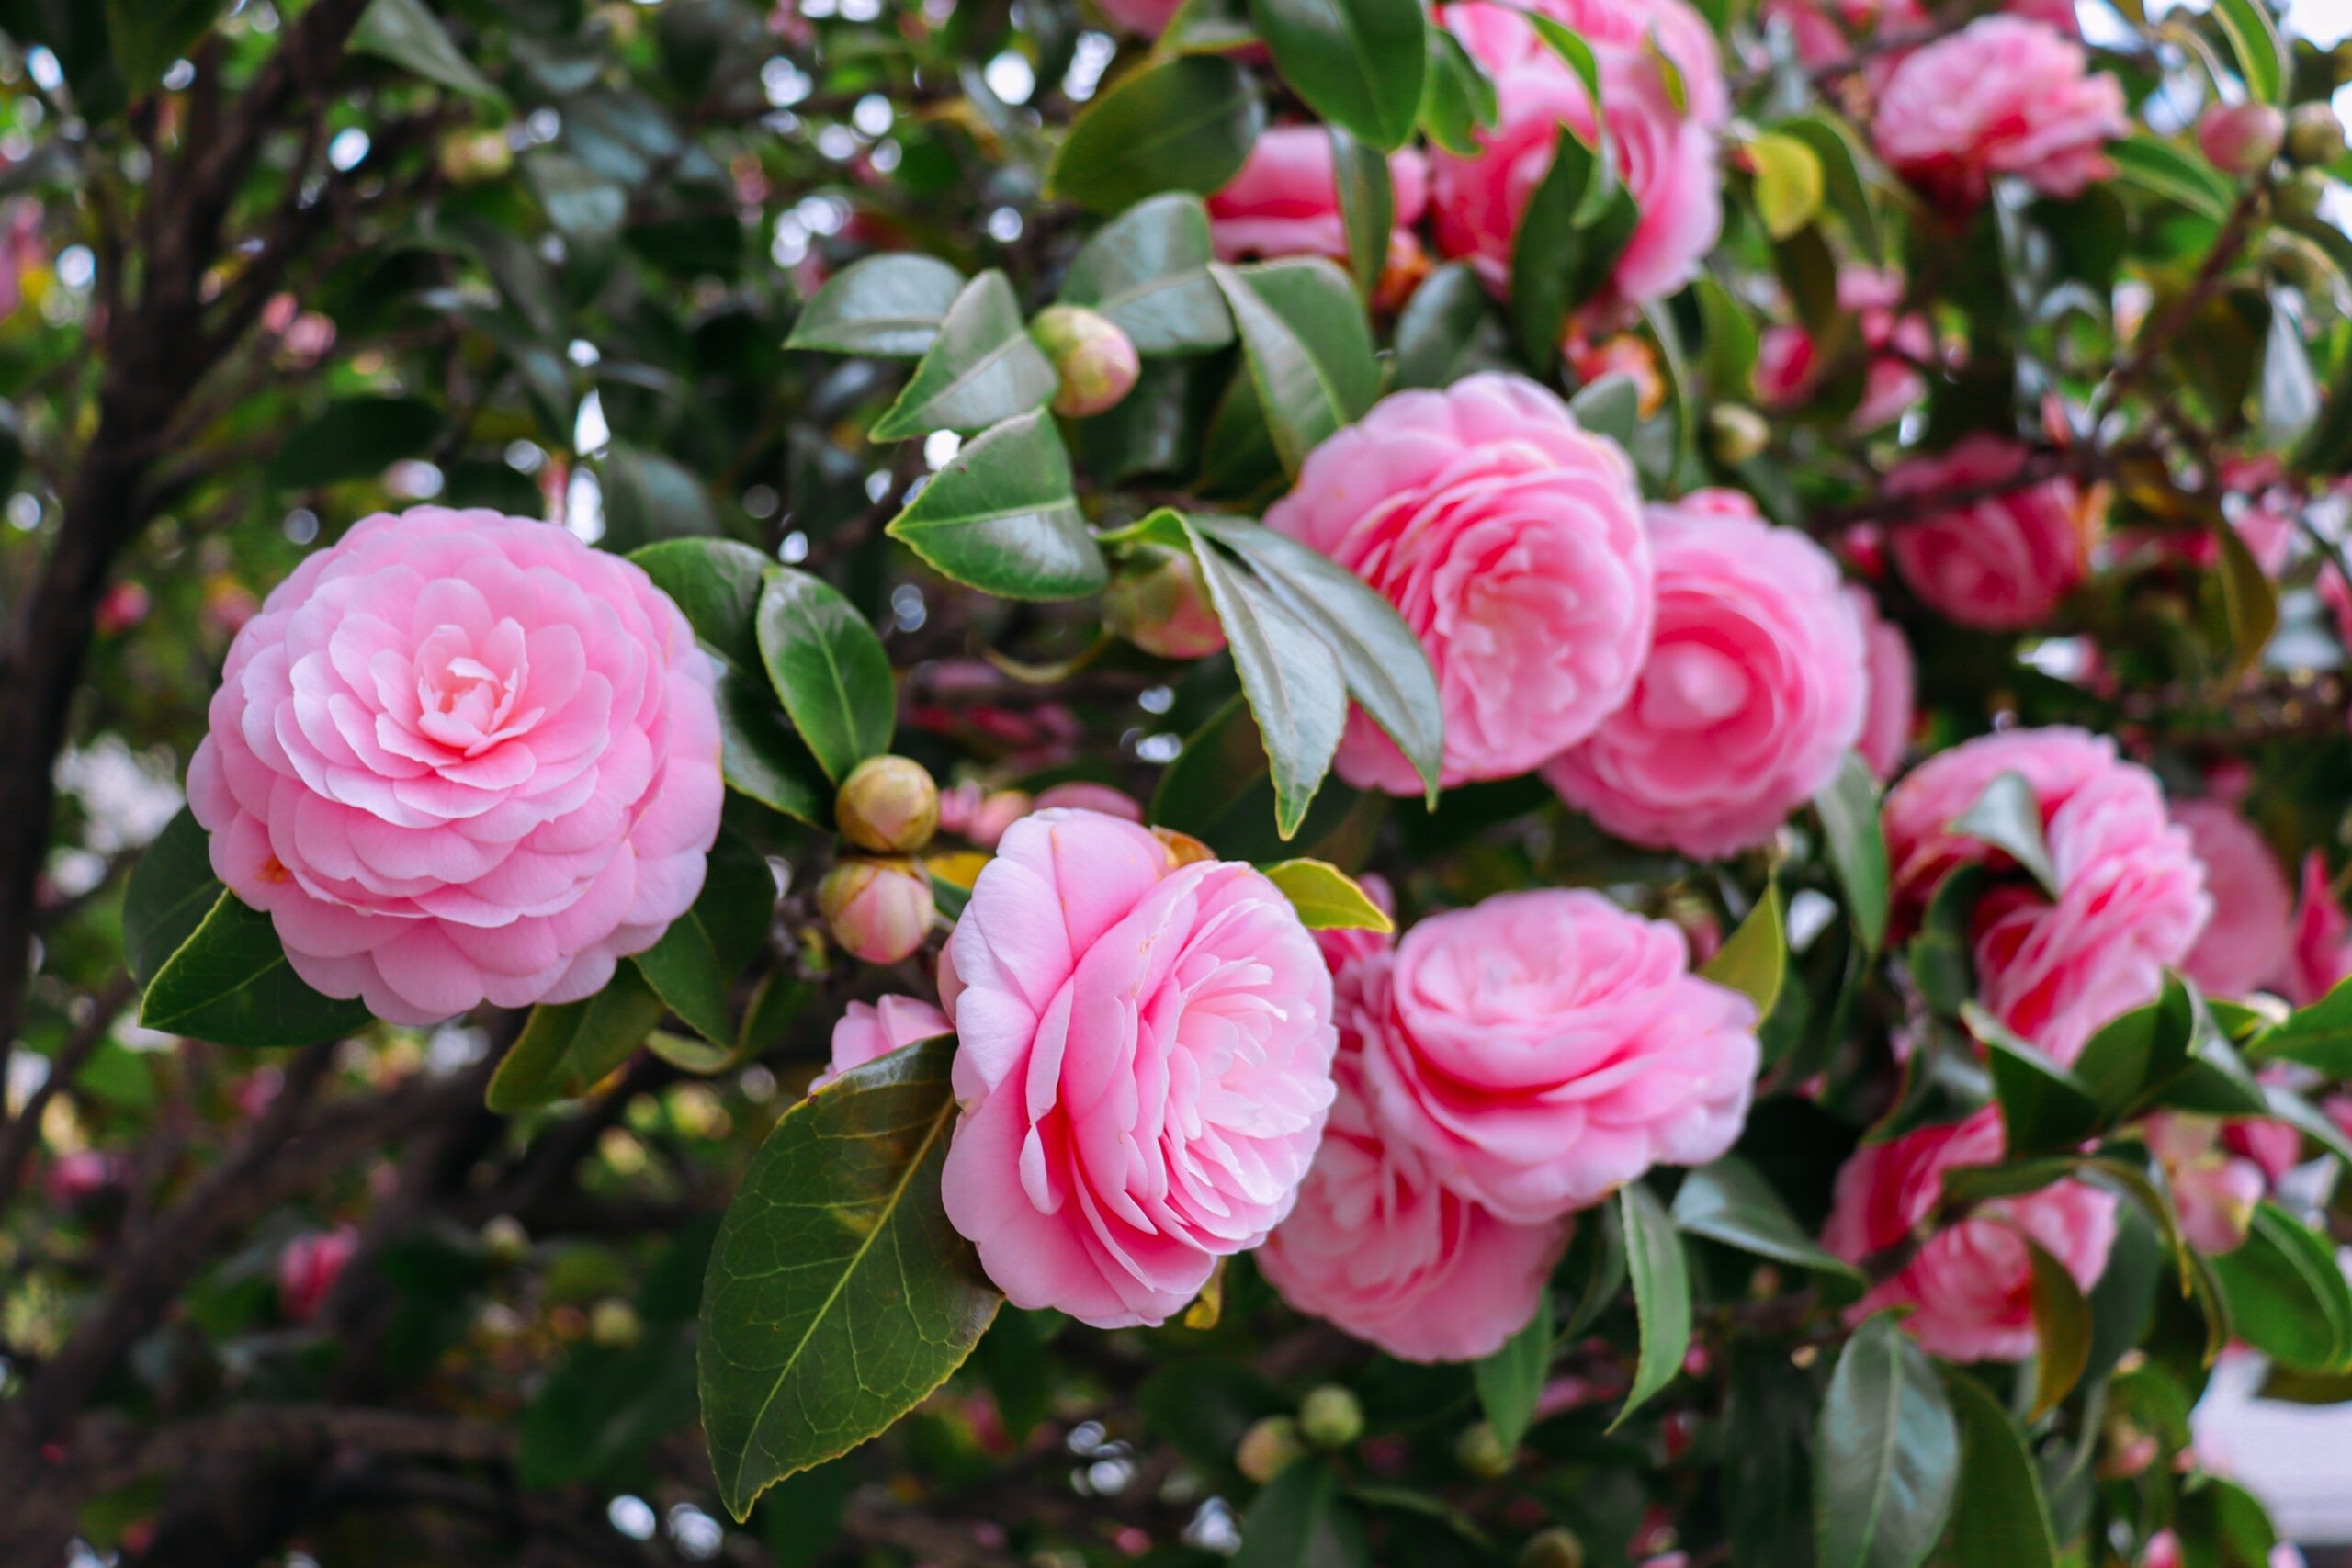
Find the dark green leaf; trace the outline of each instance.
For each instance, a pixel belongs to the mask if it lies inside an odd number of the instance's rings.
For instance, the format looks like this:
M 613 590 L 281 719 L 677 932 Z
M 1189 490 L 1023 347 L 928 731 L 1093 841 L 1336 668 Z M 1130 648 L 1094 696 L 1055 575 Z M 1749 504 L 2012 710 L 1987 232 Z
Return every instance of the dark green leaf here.
M 622 965 L 606 987 L 594 997 L 567 1004 L 542 1004 L 533 1009 L 522 1032 L 494 1071 L 484 1101 L 492 1111 L 508 1115 L 560 1099 L 582 1097 L 634 1054 L 662 1018 L 665 1007 L 635 966 Z
M 305 490 L 379 474 L 395 460 L 421 457 L 430 450 L 444 423 L 441 411 L 422 399 L 387 395 L 364 395 L 334 400 L 288 438 L 267 467 L 267 482 L 281 489 Z
M 559 151 L 541 148 L 523 162 L 523 169 L 550 223 L 567 239 L 590 248 L 609 244 L 620 232 L 628 214 L 628 193 L 625 187 L 577 158 Z
M 468 61 L 422 0 L 373 0 L 351 36 L 349 47 L 355 52 L 373 54 L 391 61 L 417 75 L 501 109 L 508 106 L 506 96 Z
M 1506 1450 L 1516 1450 L 1531 1425 L 1548 1376 L 1554 1342 L 1554 1327 L 1549 1295 L 1541 1293 L 1530 1321 L 1506 1341 L 1500 1348 L 1473 1364 L 1474 1380 L 1482 1411 Z
M 2034 1391 L 2028 1420 L 2036 1421 L 2055 1408 L 2078 1382 L 2087 1364 L 2092 1331 L 2091 1313 L 2080 1287 L 2065 1265 L 2021 1231 L 2030 1259 L 2030 1308 L 2035 1335 Z
M 1747 996 L 1755 1004 L 1758 1021 L 1770 1016 L 1785 977 L 1788 952 L 1777 884 L 1769 884 L 1765 893 L 1715 953 L 1698 971 L 1702 977 Z
M 1670 1210 L 1673 1222 L 1684 1231 L 1752 1253 L 1863 1283 L 1860 1271 L 1821 1247 L 1793 1217 L 1760 1172 L 1735 1153 L 1687 1175 Z
M 1971 1377 L 1958 1372 L 1946 1374 L 1945 1386 L 1961 1421 L 1962 1448 L 1950 1542 L 1951 1568 L 2057 1568 L 2057 1550 L 2040 1474 L 2023 1435 L 2006 1408 Z
M 837 784 L 861 761 L 888 750 L 895 726 L 896 696 L 888 658 L 874 630 L 844 597 L 820 579 L 791 568 L 767 569 L 755 618 L 758 643 L 767 673 L 796 728 L 830 779 Z
M 2245 1243 L 2233 1251 L 2207 1258 L 2228 1304 L 2230 1320 L 2237 1335 L 2257 1349 L 2291 1367 L 2322 1372 L 2352 1367 L 2352 1292 L 2330 1244 L 2267 1200 L 2256 1209 Z
M 927 564 L 951 579 L 1001 597 L 1033 600 L 1075 598 L 1100 591 L 1108 581 L 1108 569 L 1078 505 L 1069 457 L 1055 424 L 1043 412 L 1019 414 L 967 443 L 888 527 L 888 533 L 908 544 Z
M 923 254 L 883 254 L 861 259 L 830 279 L 798 315 L 785 347 L 878 356 L 920 356 L 932 347 L 943 321 L 967 285 L 962 274 L 948 264 Z
M 360 1002 L 334 1000 L 314 991 L 293 972 L 269 917 L 248 907 L 223 889 L 210 909 L 163 963 L 147 987 L 139 1021 L 146 1028 L 231 1046 L 290 1046 L 309 1044 L 354 1032 L 370 1020 Z M 186 911 L 173 911 L 169 920 L 175 925 Z M 160 932 L 149 932 L 151 945 Z
M 2246 1055 L 2257 1062 L 2278 1060 L 2300 1063 L 2314 1068 L 2329 1078 L 2352 1078 L 2352 978 L 2338 984 L 2319 999 L 2293 1012 L 2287 1021 L 2257 1037 L 2248 1045 Z
M 1482 283 L 1467 264 L 1450 263 L 1435 270 L 1417 288 L 1397 319 L 1389 379 L 1394 389 L 1444 387 L 1474 371 L 1500 364 L 1507 344 Z
M 1564 124 L 1558 130 L 1552 161 L 1523 210 L 1514 236 L 1509 308 L 1513 340 L 1524 361 L 1547 376 L 1557 362 L 1563 329 L 1569 312 L 1600 280 L 1632 231 L 1614 209 L 1631 209 L 1631 200 L 1617 185 L 1612 165 Z M 1611 203 L 1600 210 L 1602 225 L 1594 224 L 1591 204 L 1598 199 Z M 1594 257 L 1604 247 L 1608 254 L 1595 265 Z
M 2023 775 L 2010 771 L 1997 775 L 1969 808 L 1947 827 L 1950 832 L 1975 839 L 2007 853 L 2030 873 L 2053 900 L 2060 896 L 2058 878 L 2046 845 L 2039 801 L 2031 785 Z
M 1197 197 L 1173 192 L 1141 201 L 1091 236 L 1073 259 L 1058 297 L 1060 302 L 1092 309 L 1124 330 L 1142 355 L 1195 354 L 1225 347 L 1235 339 L 1231 315 L 1206 268 L 1213 256 L 1207 215 Z
M 707 490 L 699 477 L 668 457 L 616 440 L 601 461 L 605 547 L 625 553 L 662 539 L 706 536 L 717 534 L 719 526 Z
M 1243 1517 L 1241 1549 L 1231 1560 L 1234 1568 L 1369 1568 L 1371 1560 L 1361 1523 L 1344 1496 L 1337 1472 L 1323 1459 L 1306 1459 L 1289 1465 L 1263 1487 Z
M 1379 149 L 1353 138 L 1337 125 L 1328 128 L 1343 230 L 1346 236 L 1349 272 L 1360 297 L 1369 302 L 1374 296 L 1387 264 L 1395 202 L 1393 184 L 1387 158 Z
M 1621 1190 L 1621 1213 L 1628 1273 L 1633 1283 L 1639 1336 L 1639 1349 L 1634 1375 L 1624 1404 L 1611 1425 L 1612 1430 L 1679 1373 L 1689 1348 L 1692 1324 L 1692 1309 L 1687 1260 L 1676 1224 L 1643 1182 L 1634 1180 Z
M 876 441 L 899 440 L 937 430 L 973 432 L 1042 406 L 1054 396 L 1058 383 L 1054 368 L 1026 333 L 1018 300 L 1003 273 L 991 270 L 967 283 L 942 320 L 937 335 L 898 399 L 875 424 L 869 435 Z
M 1219 189 L 1240 169 L 1264 122 L 1264 109 L 1244 69 L 1227 59 L 1193 54 L 1146 65 L 1123 77 L 1079 115 L 1056 154 L 1046 179 L 1046 195 L 1096 210 L 1114 213 L 1148 197 L 1172 190 L 1204 194 Z
M 729 993 L 737 976 L 757 953 L 768 931 L 776 901 L 776 886 L 766 860 L 738 834 L 722 831 L 708 858 L 704 886 L 695 904 L 667 930 L 662 939 L 633 960 L 667 1007 L 715 1046 L 730 1050 L 737 1038 Z
M 162 75 L 174 62 L 191 53 L 199 39 L 209 31 L 225 0 L 104 0 L 106 28 L 119 73 L 133 97 L 142 97 L 158 85 Z
M 140 985 L 146 986 L 211 911 L 225 891 L 212 870 L 209 852 L 209 836 L 185 807 L 144 850 L 127 882 L 122 916 L 123 942 L 131 975 Z
M 1494 83 L 1454 35 L 1442 26 L 1427 28 L 1428 55 L 1419 123 L 1431 143 L 1460 157 L 1475 156 L 1478 151 L 1477 130 L 1495 127 L 1498 118 L 1498 103 Z
M 1760 1336 L 1736 1337 L 1727 1348 L 1730 1364 L 1724 1426 L 1734 1437 L 1725 1446 L 1723 1482 L 1724 1520 L 1731 1568 L 1801 1568 L 1814 1561 L 1810 1507 L 1810 1457 L 1816 1396 L 1811 1376 L 1790 1362 L 1785 1348 Z
M 1865 762 L 1855 753 L 1849 750 L 1832 782 L 1815 796 L 1814 804 L 1823 828 L 1825 850 L 1843 889 L 1849 915 L 1867 952 L 1874 955 L 1883 945 L 1888 922 L 1890 873 L 1879 807 L 1879 789 Z
M 1363 308 L 1342 274 L 1326 261 L 1308 257 L 1234 268 L 1214 264 L 1210 268 L 1234 314 L 1262 414 L 1285 470 L 1295 476 L 1308 452 L 1338 429 L 1362 416 L 1379 394 L 1379 372 Z
M 1282 76 L 1320 119 L 1384 152 L 1399 149 L 1409 140 L 1419 115 L 1427 60 L 1423 14 L 1417 0 L 1250 0 L 1250 13 Z
M 2009 1150 L 2017 1156 L 2066 1150 L 2080 1145 L 2100 1122 L 2099 1106 L 2090 1088 L 1972 1001 L 1963 1005 L 1961 1017 L 1973 1036 L 1985 1046 L 1996 1100 L 2000 1107 Z
M 2231 643 L 2229 668 L 2233 674 L 2242 674 L 2256 666 L 2277 628 L 2279 612 L 2278 587 L 2256 559 L 2243 535 L 2223 518 L 2208 530 L 2216 547 L 2222 599 Z M 2267 400 L 2269 369 L 2266 360 L 2265 387 Z M 2299 341 L 2293 350 L 2299 357 L 2301 352 Z
M 1936 1544 L 1953 1500 L 1960 1471 L 1960 1434 L 1932 1364 L 1887 1314 L 1865 1319 L 1838 1358 L 1820 1418 L 1815 1461 L 1815 1517 L 1821 1568 L 1917 1568 Z

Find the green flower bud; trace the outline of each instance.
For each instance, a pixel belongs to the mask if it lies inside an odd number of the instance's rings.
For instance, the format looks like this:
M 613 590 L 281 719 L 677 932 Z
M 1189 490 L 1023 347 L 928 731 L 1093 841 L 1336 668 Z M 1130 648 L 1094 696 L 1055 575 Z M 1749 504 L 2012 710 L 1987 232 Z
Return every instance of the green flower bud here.
M 1756 409 L 1738 403 L 1720 403 L 1712 408 L 1706 416 L 1710 452 L 1717 462 L 1734 468 L 1760 457 L 1770 446 L 1770 426 Z
M 1329 1383 L 1311 1390 L 1299 1407 L 1298 1427 L 1307 1441 L 1319 1448 L 1337 1450 L 1351 1444 L 1362 1435 L 1364 1424 L 1362 1408 L 1355 1395 L 1349 1389 Z
M 1051 362 L 1061 381 L 1052 409 L 1066 417 L 1080 418 L 1101 413 L 1119 403 L 1134 387 L 1140 374 L 1140 360 L 1135 344 L 1120 328 L 1099 313 L 1080 307 L 1056 305 L 1040 311 L 1029 326 L 1032 337 Z
M 1587 1559 L 1584 1546 L 1579 1538 L 1567 1528 L 1555 1526 L 1539 1532 L 1526 1542 L 1517 1560 L 1517 1568 L 1584 1568 Z
M 842 835 L 859 848 L 883 853 L 907 853 L 923 847 L 936 830 L 939 815 L 939 792 L 933 779 L 921 764 L 902 756 L 886 754 L 866 759 L 856 766 L 840 786 L 835 802 L 835 819 Z
M 920 949 L 937 912 L 927 875 L 909 860 L 858 858 L 842 861 L 821 880 L 818 891 L 818 908 L 835 941 L 856 958 L 872 964 L 896 964 Z
M 1235 1465 L 1245 1477 L 1262 1485 L 1307 1452 L 1295 1423 L 1288 1416 L 1274 1416 L 1260 1419 L 1246 1431 L 1236 1450 Z
M 1498 1479 L 1511 1470 L 1516 1456 L 1504 1444 L 1490 1424 L 1481 1421 L 1465 1427 L 1457 1437 L 1454 1447 L 1456 1460 L 1471 1473 L 1483 1479 Z
M 1148 653 L 1170 659 L 1196 659 L 1224 649 L 1227 640 L 1190 552 L 1146 546 L 1129 555 L 1102 595 L 1104 621 L 1112 632 Z
M 2346 152 L 2345 127 L 2331 107 L 2324 103 L 2310 103 L 2297 107 L 2290 118 L 2284 145 L 2289 161 L 2306 168 L 2333 163 Z
M 592 1309 L 589 1323 L 589 1337 L 595 1345 L 610 1348 L 626 1348 L 635 1346 L 642 1336 L 642 1323 L 633 1306 L 616 1298 L 607 1298 L 597 1302 Z

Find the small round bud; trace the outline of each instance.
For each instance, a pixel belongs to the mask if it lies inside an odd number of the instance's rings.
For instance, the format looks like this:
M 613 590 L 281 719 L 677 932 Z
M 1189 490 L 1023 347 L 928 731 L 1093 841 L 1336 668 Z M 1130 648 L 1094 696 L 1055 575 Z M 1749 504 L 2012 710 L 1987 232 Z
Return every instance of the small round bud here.
M 1298 1420 L 1299 1430 L 1308 1442 L 1321 1449 L 1340 1449 L 1353 1443 L 1363 1433 L 1364 1422 L 1362 1407 L 1355 1395 L 1345 1387 L 1326 1383 L 1310 1391 L 1300 1406 Z
M 465 186 L 500 179 L 511 171 L 514 159 L 513 148 L 503 130 L 458 131 L 443 140 L 438 152 L 443 174 L 453 185 Z
M 523 1260 L 529 1248 L 529 1235 L 524 1225 L 513 1216 L 501 1214 L 493 1217 L 481 1225 L 480 1239 L 485 1251 L 493 1261 L 503 1266 L 511 1266 Z
M 1135 386 L 1141 369 L 1136 346 L 1116 324 L 1096 312 L 1080 307 L 1056 305 L 1040 311 L 1029 326 L 1032 337 L 1052 363 L 1061 383 L 1052 404 L 1055 412 L 1067 417 L 1081 418 L 1103 412 L 1120 402 Z
M 842 784 L 835 799 L 835 818 L 842 834 L 859 848 L 883 853 L 908 853 L 927 844 L 937 828 L 940 812 L 940 794 L 931 775 L 920 763 L 901 756 L 885 754 L 861 761 Z
M 1102 601 L 1105 622 L 1111 631 L 1147 652 L 1167 659 L 1196 659 L 1224 649 L 1227 638 L 1200 575 L 1197 561 L 1187 552 L 1147 546 L 1130 554 L 1104 592 Z
M 1555 1526 L 1539 1532 L 1525 1543 L 1517 1560 L 1517 1568 L 1584 1568 L 1587 1559 L 1583 1542 L 1574 1532 L 1565 1527 Z
M 920 948 L 932 925 L 936 910 L 927 876 L 910 861 L 860 858 L 844 860 L 829 872 L 818 888 L 818 906 L 835 941 L 851 954 L 866 963 L 893 964 L 907 958 Z
M 642 1325 L 636 1309 L 626 1302 L 614 1297 L 597 1301 L 592 1309 L 589 1320 L 589 1337 L 595 1345 L 610 1348 L 626 1348 L 635 1346 L 642 1336 Z
M 1512 1469 L 1515 1455 L 1504 1444 L 1490 1424 L 1481 1421 L 1465 1427 L 1457 1437 L 1454 1446 L 1456 1460 L 1471 1473 L 1483 1479 L 1498 1479 Z
M 2346 152 L 2346 129 L 2331 107 L 2324 103 L 2310 103 L 2297 107 L 2289 119 L 2285 141 L 2286 156 L 2299 166 L 2311 167 L 2333 163 Z
M 1721 403 L 1713 407 L 1707 414 L 1707 431 L 1710 451 L 1716 461 L 1727 467 L 1736 467 L 1761 457 L 1770 445 L 1770 426 L 1759 412 L 1742 403 Z
M 2254 174 L 2267 166 L 2281 149 L 2286 132 L 2286 118 L 2277 107 L 2257 102 L 2234 105 L 2215 104 L 2201 116 L 2196 127 L 2197 141 L 2208 160 L 2221 172 L 2240 175 Z
M 2303 170 L 2279 184 L 2273 194 L 2277 217 L 2286 221 L 2308 221 L 2317 217 L 2326 193 L 2327 184 L 2325 177 L 2314 171 Z
M 1262 1485 L 1307 1452 L 1295 1423 L 1288 1416 L 1276 1416 L 1261 1418 L 1245 1432 L 1236 1450 L 1235 1465 L 1245 1477 Z

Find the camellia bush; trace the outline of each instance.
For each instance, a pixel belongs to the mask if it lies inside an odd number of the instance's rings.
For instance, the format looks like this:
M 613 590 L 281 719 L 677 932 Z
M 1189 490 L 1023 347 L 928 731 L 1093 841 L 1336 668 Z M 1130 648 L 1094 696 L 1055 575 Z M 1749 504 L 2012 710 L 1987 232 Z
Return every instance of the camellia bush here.
M 2148 17 L 2136 0 L 0 0 L 0 1564 L 737 1563 L 1747 1568 L 2281 1568 L 2295 1552 L 2190 1417 L 2225 1359 L 2275 1400 L 2352 1401 L 2352 578 L 2343 556 L 2352 457 L 2352 155 L 2330 104 L 2352 58 L 2286 35 L 2264 0 Z

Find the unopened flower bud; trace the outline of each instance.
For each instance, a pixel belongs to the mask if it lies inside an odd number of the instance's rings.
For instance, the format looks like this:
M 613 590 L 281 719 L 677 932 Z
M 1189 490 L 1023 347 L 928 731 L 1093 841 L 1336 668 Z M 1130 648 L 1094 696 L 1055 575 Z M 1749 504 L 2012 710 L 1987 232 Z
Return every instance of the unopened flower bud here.
M 2301 166 L 2309 167 L 2331 164 L 2346 152 L 2345 126 L 2330 106 L 2324 103 L 2307 103 L 2297 107 L 2289 119 L 2284 149 L 2290 161 Z
M 1730 468 L 1756 459 L 1768 449 L 1770 442 L 1770 427 L 1760 412 L 1747 405 L 1735 403 L 1718 403 L 1707 414 L 1707 429 L 1711 452 L 1716 461 Z
M 513 168 L 514 151 L 503 130 L 460 131 L 444 139 L 440 148 L 440 162 L 443 173 L 453 185 L 463 186 L 487 182 L 503 177 Z
M 1308 1443 L 1323 1449 L 1340 1449 L 1353 1443 L 1363 1433 L 1364 1414 L 1355 1395 L 1345 1387 L 1326 1383 L 1310 1391 L 1299 1407 L 1298 1428 Z
M 592 1309 L 589 1320 L 589 1337 L 595 1345 L 610 1348 L 628 1348 L 636 1346 L 642 1335 L 642 1323 L 636 1310 L 627 1302 L 615 1298 L 606 1298 L 597 1302 Z
M 94 612 L 94 624 L 98 634 L 105 637 L 119 637 L 130 631 L 145 620 L 152 608 L 152 596 L 144 585 L 133 581 L 120 581 L 109 586 L 100 599 Z
M 2281 149 L 2286 130 L 2286 118 L 2276 106 L 2252 102 L 2234 105 L 2214 104 L 2200 117 L 2196 128 L 2197 140 L 2207 159 L 2220 171 L 2239 175 L 2254 174 L 2267 165 Z
M 509 1267 L 519 1262 L 526 1256 L 529 1245 L 528 1233 L 520 1222 L 511 1215 L 493 1216 L 481 1226 L 480 1239 L 486 1253 L 496 1263 Z
M 1454 1447 L 1456 1460 L 1473 1474 L 1484 1479 L 1498 1479 L 1512 1469 L 1514 1455 L 1504 1444 L 1490 1424 L 1481 1421 L 1465 1427 L 1457 1438 Z
M 1262 1485 L 1307 1452 L 1295 1423 L 1288 1416 L 1274 1416 L 1260 1419 L 1246 1431 L 1236 1450 L 1235 1465 L 1245 1477 Z
M 1140 361 L 1135 344 L 1116 324 L 1096 312 L 1080 307 L 1056 305 L 1040 311 L 1031 323 L 1031 336 L 1052 363 L 1060 383 L 1051 407 L 1065 417 L 1080 418 L 1103 412 L 1120 402 L 1135 386 L 1140 372 Z
M 1555 1526 L 1539 1532 L 1525 1543 L 1517 1561 L 1517 1568 L 1584 1568 L 1587 1559 L 1583 1543 L 1574 1532 L 1565 1527 Z
M 1170 659 L 1196 659 L 1224 649 L 1227 640 L 1201 578 L 1197 562 L 1188 552 L 1147 546 L 1129 556 L 1103 594 L 1103 613 L 1109 630 L 1148 653 Z
M 905 959 L 920 948 L 933 922 L 935 911 L 933 891 L 923 872 L 908 860 L 860 858 L 844 860 L 827 874 L 818 888 L 818 906 L 835 941 L 856 958 L 868 963 L 891 964 Z
M 931 839 L 939 823 L 940 795 L 933 779 L 921 764 L 902 756 L 886 754 L 869 758 L 856 765 L 841 785 L 835 799 L 835 818 L 842 834 L 859 848 L 884 853 L 906 853 L 921 848 Z
M 2281 220 L 2292 222 L 2312 220 L 2318 215 L 2327 189 L 2327 180 L 2316 171 L 2303 170 L 2276 186 L 2273 199 L 2277 214 Z

